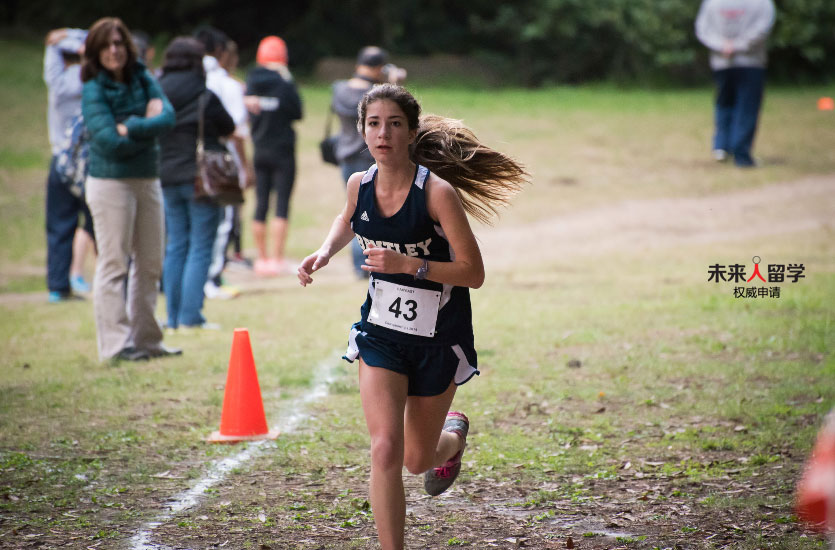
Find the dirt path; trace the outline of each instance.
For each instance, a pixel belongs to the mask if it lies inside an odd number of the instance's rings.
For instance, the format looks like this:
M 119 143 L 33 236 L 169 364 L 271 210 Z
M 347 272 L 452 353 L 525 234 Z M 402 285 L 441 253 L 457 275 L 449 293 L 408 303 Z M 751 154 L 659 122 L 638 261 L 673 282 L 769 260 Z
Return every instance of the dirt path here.
M 787 503 L 768 500 L 775 486 L 796 475 L 777 466 L 762 469 L 752 477 L 734 475 L 741 470 L 728 469 L 728 475 L 706 482 L 686 482 L 684 472 L 662 473 L 657 463 L 641 461 L 612 479 L 598 480 L 589 477 L 562 480 L 558 474 L 551 483 L 523 484 L 511 479 L 483 479 L 460 482 L 441 497 L 431 498 L 424 493 L 420 476 L 404 476 L 407 504 L 406 537 L 407 549 L 434 549 L 461 546 L 477 549 L 498 548 L 562 549 L 661 548 L 677 549 L 732 548 L 758 533 L 763 538 L 781 537 L 792 532 L 799 534 L 798 525 L 786 520 L 792 512 Z M 167 550 L 183 548 L 211 548 L 227 545 L 238 549 L 246 544 L 263 549 L 377 549 L 376 534 L 371 518 L 358 513 L 340 525 L 340 519 L 310 510 L 299 502 L 330 503 L 331 509 L 368 510 L 364 496 L 368 490 L 364 476 L 348 475 L 335 466 L 323 476 L 312 479 L 310 474 L 282 476 L 256 466 L 246 475 L 221 487 L 219 494 L 186 516 L 201 523 L 199 531 L 189 527 L 180 516 L 160 525 L 146 550 Z M 763 504 L 736 509 L 731 522 L 698 503 L 711 494 L 710 498 L 763 497 Z M 271 528 L 253 533 L 254 508 L 270 511 Z M 581 498 L 564 493 L 566 484 L 585 492 Z M 787 456 L 787 464 L 802 464 L 800 457 Z M 738 464 L 739 457 L 724 456 L 729 464 Z M 258 485 L 261 497 L 254 496 L 252 484 Z M 537 500 L 534 495 L 549 495 Z
M 630 200 L 522 225 L 510 226 L 498 223 L 496 227 L 476 228 L 488 271 L 513 269 L 522 262 L 546 262 L 560 258 L 598 255 L 618 251 L 635 251 L 723 242 L 775 235 L 784 235 L 817 229 L 835 228 L 835 174 L 805 178 L 797 181 L 769 185 L 758 188 L 691 198 L 647 199 Z M 272 279 L 258 279 L 251 272 L 227 271 L 228 281 L 247 292 L 257 293 L 294 286 L 298 283 L 293 275 Z M 344 284 L 345 278 L 351 276 L 347 256 L 335 261 L 317 277 L 317 284 Z M 0 293 L 0 304 L 31 303 L 42 301 L 44 297 L 39 293 Z M 536 256 L 530 254 L 535 246 Z
M 603 254 L 616 251 L 633 251 L 723 242 L 775 235 L 783 235 L 823 228 L 835 228 L 835 175 L 808 177 L 797 181 L 695 198 L 632 200 L 520 226 L 502 227 L 479 232 L 487 269 L 509 269 L 521 262 Z M 532 258 L 531 251 L 535 245 L 538 258 Z

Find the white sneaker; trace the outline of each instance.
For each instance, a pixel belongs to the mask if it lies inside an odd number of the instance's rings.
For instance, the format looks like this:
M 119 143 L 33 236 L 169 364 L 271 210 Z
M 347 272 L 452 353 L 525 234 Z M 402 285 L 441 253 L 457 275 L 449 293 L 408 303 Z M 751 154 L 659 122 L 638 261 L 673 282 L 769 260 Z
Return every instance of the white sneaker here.
M 180 325 L 179 329 L 179 333 L 184 334 L 189 334 L 200 331 L 218 331 L 222 328 L 219 324 L 215 323 L 207 322 L 203 322 L 205 323 L 194 325 Z
M 728 160 L 729 156 L 726 150 L 719 149 L 714 149 L 712 152 L 713 159 L 717 162 L 724 162 Z
M 240 290 L 235 287 L 226 285 L 218 286 L 210 281 L 204 285 L 204 294 L 207 299 L 218 299 L 225 300 L 232 299 L 240 295 Z

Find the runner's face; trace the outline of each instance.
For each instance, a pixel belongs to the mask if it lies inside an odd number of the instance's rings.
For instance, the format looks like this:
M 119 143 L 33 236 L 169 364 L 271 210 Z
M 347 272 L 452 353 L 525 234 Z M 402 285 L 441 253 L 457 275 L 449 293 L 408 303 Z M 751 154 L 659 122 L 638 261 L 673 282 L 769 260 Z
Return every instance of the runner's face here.
M 365 142 L 376 161 L 403 158 L 408 159 L 409 154 L 408 147 L 415 140 L 416 130 L 410 130 L 406 116 L 400 107 L 393 100 L 381 99 L 367 105 L 364 133 Z
M 115 75 L 120 75 L 126 64 L 127 60 L 127 50 L 126 45 L 121 34 L 117 29 L 113 29 L 110 34 L 109 41 L 107 45 L 100 51 L 99 60 L 103 68 L 109 71 Z

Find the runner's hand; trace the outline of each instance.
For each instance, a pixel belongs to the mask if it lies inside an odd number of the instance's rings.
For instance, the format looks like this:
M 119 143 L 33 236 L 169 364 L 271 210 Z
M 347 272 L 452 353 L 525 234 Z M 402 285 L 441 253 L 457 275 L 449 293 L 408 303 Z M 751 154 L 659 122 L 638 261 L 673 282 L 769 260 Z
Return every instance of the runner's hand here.
M 304 259 L 299 266 L 297 271 L 299 280 L 301 285 L 304 286 L 313 282 L 311 275 L 316 271 L 327 265 L 329 261 L 329 257 L 320 251 L 317 251 Z
M 386 248 L 378 247 L 371 245 L 363 252 L 366 256 L 365 265 L 360 266 L 364 271 L 390 274 L 405 273 L 409 271 L 409 257 L 405 255 Z

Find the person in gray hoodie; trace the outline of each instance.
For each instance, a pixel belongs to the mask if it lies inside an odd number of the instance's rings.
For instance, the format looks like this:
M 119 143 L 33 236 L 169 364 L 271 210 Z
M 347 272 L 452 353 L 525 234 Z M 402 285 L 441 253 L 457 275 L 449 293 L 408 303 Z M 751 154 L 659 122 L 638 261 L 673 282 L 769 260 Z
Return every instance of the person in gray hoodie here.
M 756 163 L 751 154 L 763 93 L 767 60 L 766 42 L 774 23 L 775 9 L 772 0 L 703 0 L 695 24 L 696 37 L 710 50 L 710 64 L 717 90 L 715 105 L 715 130 L 713 138 L 713 155 L 715 160 L 723 161 L 732 156 L 735 164 L 740 167 L 754 167 Z

